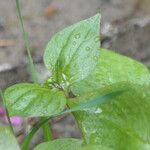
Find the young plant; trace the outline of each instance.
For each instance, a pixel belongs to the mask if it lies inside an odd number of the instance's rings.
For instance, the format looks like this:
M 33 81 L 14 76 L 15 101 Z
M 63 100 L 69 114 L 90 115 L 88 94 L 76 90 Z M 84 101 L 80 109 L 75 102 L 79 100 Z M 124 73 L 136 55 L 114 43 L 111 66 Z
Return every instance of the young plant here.
M 59 139 L 43 143 L 37 146 L 34 150 L 47 150 L 51 149 L 64 150 L 127 150 L 146 150 L 150 149 L 150 118 L 149 120 L 150 112 L 149 110 L 150 106 L 150 93 L 149 89 L 150 81 L 150 72 L 145 66 L 140 63 L 125 56 L 120 55 L 106 49 L 100 48 L 100 15 L 98 14 L 93 17 L 73 25 L 54 35 L 48 44 L 44 54 L 44 62 L 46 67 L 52 74 L 44 84 L 26 83 L 22 83 L 14 85 L 6 89 L 4 95 L 6 106 L 11 116 L 36 117 L 46 117 L 46 119 L 40 122 L 32 129 L 24 143 L 23 142 L 22 150 L 27 150 L 30 142 L 33 136 L 40 127 L 52 117 L 73 111 L 73 115 L 74 115 L 82 134 L 82 139 Z M 67 110 L 63 109 L 68 106 Z

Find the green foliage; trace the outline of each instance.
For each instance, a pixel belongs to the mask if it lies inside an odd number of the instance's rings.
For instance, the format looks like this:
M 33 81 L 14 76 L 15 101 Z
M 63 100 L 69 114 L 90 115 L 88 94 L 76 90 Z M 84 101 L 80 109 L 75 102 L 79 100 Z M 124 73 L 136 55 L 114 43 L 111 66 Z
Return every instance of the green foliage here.
M 12 134 L 11 131 L 10 131 L 5 127 L 1 125 L 0 126 L 0 150 L 20 150 L 20 149 L 15 138 Z
M 108 103 L 102 104 L 92 109 L 88 109 L 81 112 L 75 112 L 74 114 L 77 121 L 81 130 L 86 143 L 89 144 L 101 144 L 105 146 L 109 147 L 115 150 L 146 150 L 150 149 L 150 117 L 149 119 L 150 113 L 149 109 L 150 107 L 150 90 L 141 86 L 132 84 L 124 83 L 114 84 L 114 85 L 103 88 L 98 92 L 104 94 L 104 93 L 115 91 L 119 89 L 123 89 L 126 87 L 130 88 L 121 95 L 117 97 Z M 84 100 L 80 99 L 78 101 L 72 102 L 72 106 Z
M 90 100 L 86 102 L 82 102 L 80 103 L 76 106 L 70 109 L 64 110 L 64 111 L 60 113 L 55 116 L 50 117 L 42 120 L 40 121 L 35 125 L 27 136 L 22 146 L 22 150 L 27 150 L 32 139 L 34 135 L 38 130 L 41 127 L 50 119 L 53 117 L 60 116 L 58 115 L 63 115 L 67 113 L 75 112 L 76 111 L 80 111 L 84 109 L 95 107 L 100 104 L 108 102 L 113 98 L 117 97 L 118 95 L 122 94 L 123 90 L 115 92 L 114 92 L 104 95 L 95 96 L 95 94 L 92 94 L 93 96 L 89 98 L 87 95 L 86 97 Z M 83 97 L 82 98 L 83 100 Z
M 99 145 L 87 145 L 85 146 L 81 143 L 83 143 L 82 140 L 74 139 L 70 138 L 66 139 L 68 138 L 64 139 L 59 139 L 52 141 L 43 143 L 38 145 L 34 150 L 55 150 L 53 149 L 60 150 L 71 150 L 69 149 L 74 150 L 112 150 L 107 148 L 106 148 Z
M 96 16 L 80 22 L 67 28 L 53 36 L 53 37 L 49 43 L 44 54 L 44 60 L 46 67 L 51 71 L 52 76 L 42 85 L 27 83 L 17 84 L 6 89 L 4 95 L 6 106 L 9 111 L 10 115 L 29 116 L 39 116 L 46 117 L 46 120 L 43 120 L 34 127 L 29 134 L 22 147 L 22 150 L 27 150 L 30 142 L 33 136 L 42 125 L 50 119 L 47 118 L 70 112 L 74 112 L 74 114 L 84 139 L 83 141 L 75 139 L 60 139 L 38 145 L 35 150 L 57 149 L 68 150 L 91 150 L 146 150 L 150 149 L 150 110 L 150 93 L 149 89 L 150 83 L 150 72 L 144 65 L 136 61 L 108 50 L 100 48 L 99 38 L 100 16 L 98 13 Z M 63 111 L 66 105 L 71 108 Z
M 66 99 L 61 91 L 59 91 L 56 89 L 51 89 L 45 86 L 40 85 L 36 84 L 23 83 L 21 84 L 17 84 L 8 88 L 5 92 L 6 105 L 8 109 L 11 116 L 17 115 L 22 116 L 50 116 L 58 113 L 62 111 L 64 108 L 66 104 Z
M 67 28 L 60 32 L 55 35 L 54 36 L 48 44 L 44 55 L 44 61 L 46 66 L 52 73 L 53 80 L 58 83 L 64 83 L 67 85 L 66 86 L 74 83 L 75 82 L 82 80 L 90 74 L 95 68 L 99 59 L 100 51 L 99 52 L 100 44 L 99 38 L 100 28 L 99 30 L 100 24 L 100 16 L 98 13 L 96 16 L 80 22 L 68 28 Z
M 99 145 L 87 145 L 77 150 L 113 150 L 105 147 L 103 147 Z
M 69 139 L 65 138 L 67 139 L 59 139 L 52 141 L 43 143 L 38 145 L 34 150 L 56 150 L 54 149 L 59 150 L 71 150 L 69 149 L 73 150 L 77 150 L 80 146 L 81 148 L 82 142 L 82 140 L 67 138 Z
M 150 74 L 148 69 L 142 64 L 132 59 L 125 56 L 123 56 L 109 50 L 101 48 L 100 50 L 101 52 L 100 58 L 97 66 L 93 73 L 91 74 L 86 78 L 84 80 L 77 83 L 73 86 L 71 88 L 74 94 L 79 95 L 83 95 L 90 92 L 90 91 L 94 91 L 101 88 L 106 86 L 109 85 L 120 82 L 129 82 L 135 84 L 137 84 L 148 87 L 150 84 Z

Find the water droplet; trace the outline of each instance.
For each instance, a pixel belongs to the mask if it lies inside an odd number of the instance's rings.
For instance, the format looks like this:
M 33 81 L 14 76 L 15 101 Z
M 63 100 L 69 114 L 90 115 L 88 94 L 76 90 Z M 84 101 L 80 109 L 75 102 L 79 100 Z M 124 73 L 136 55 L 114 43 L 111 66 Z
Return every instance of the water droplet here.
M 86 47 L 86 51 L 89 51 L 90 49 L 90 47 Z
M 79 33 L 75 35 L 75 38 L 78 39 L 80 38 L 80 34 Z
M 73 45 L 76 45 L 76 43 L 77 42 L 73 41 Z
M 98 108 L 97 108 L 95 112 L 97 114 L 101 113 L 102 111 L 102 109 Z

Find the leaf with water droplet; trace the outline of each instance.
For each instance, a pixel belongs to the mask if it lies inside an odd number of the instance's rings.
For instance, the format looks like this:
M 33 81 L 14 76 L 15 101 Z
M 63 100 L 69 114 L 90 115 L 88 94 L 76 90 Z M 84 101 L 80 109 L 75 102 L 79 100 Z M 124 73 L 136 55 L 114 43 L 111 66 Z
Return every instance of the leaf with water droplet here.
M 76 112 L 74 114 L 80 129 L 85 140 L 85 143 L 90 144 L 100 144 L 111 148 L 115 150 L 150 150 L 150 118 L 149 120 L 150 112 L 150 92 L 149 88 L 144 87 L 137 84 L 132 84 L 128 82 L 122 82 L 111 85 L 107 86 L 98 90 L 98 93 L 103 95 L 104 94 L 117 91 L 122 89 L 128 89 L 120 95 L 107 102 L 108 103 L 100 104 L 99 106 L 82 111 Z M 87 98 L 81 96 L 74 101 L 69 99 L 68 103 L 71 108 L 74 107 L 80 103 L 87 100 Z M 88 98 L 90 97 L 88 94 Z
M 63 72 L 66 76 L 66 80 L 67 78 L 68 83 L 72 84 L 74 83 L 82 80 L 90 74 L 95 68 L 98 62 L 94 59 L 93 60 L 94 56 L 99 57 L 100 55 L 100 42 L 95 43 L 95 39 L 100 38 L 99 36 L 100 30 L 100 15 L 98 14 L 86 20 L 84 20 L 65 29 L 53 36 L 51 40 L 48 44 L 44 54 L 44 61 L 46 66 L 52 73 L 52 75 L 57 83 L 61 83 L 63 79 L 62 74 Z
M 6 104 L 7 109 L 8 109 L 11 116 L 16 116 L 14 115 L 23 116 L 33 116 L 31 117 L 40 116 L 49 116 L 54 115 L 61 112 L 64 108 L 66 104 L 66 99 L 63 93 L 64 92 L 59 91 L 55 89 L 51 89 L 46 86 L 35 84 L 24 83 L 20 84 L 17 84 L 10 87 L 5 90 L 4 96 Z
M 90 47 L 86 47 L 86 51 L 90 51 Z
M 107 85 L 111 85 L 111 84 L 125 81 L 141 85 L 148 87 L 150 84 L 150 73 L 148 69 L 143 64 L 125 56 L 115 53 L 112 51 L 106 49 L 102 49 L 101 47 L 101 53 L 100 58 L 94 55 L 93 57 L 95 57 L 93 59 L 98 62 L 96 69 L 88 76 L 81 81 L 75 84 L 71 87 L 71 89 L 75 95 L 82 95 L 96 90 Z
M 75 38 L 78 39 L 81 37 L 80 33 L 79 33 L 75 35 Z

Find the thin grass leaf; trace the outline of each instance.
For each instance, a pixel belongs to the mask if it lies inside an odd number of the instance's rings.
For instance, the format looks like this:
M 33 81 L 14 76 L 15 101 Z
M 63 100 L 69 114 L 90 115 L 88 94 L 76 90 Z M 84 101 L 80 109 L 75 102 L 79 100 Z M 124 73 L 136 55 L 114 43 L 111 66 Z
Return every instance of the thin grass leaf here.
M 110 100 L 117 96 L 118 96 L 124 92 L 125 91 L 119 91 L 117 92 L 113 92 L 106 95 L 100 96 L 102 95 L 97 96 L 94 100 L 89 100 L 88 102 L 80 103 L 75 107 L 72 108 L 62 112 L 62 114 L 69 113 L 77 111 L 82 111 L 82 110 L 91 108 L 99 105 L 105 103 L 109 102 Z
M 25 32 L 24 24 L 23 21 L 21 13 L 20 4 L 19 0 L 16 0 L 16 5 L 18 16 L 20 23 L 23 36 L 25 42 L 26 50 L 27 48 L 28 60 L 31 73 L 32 79 L 36 84 L 38 81 L 37 73 L 35 67 L 33 63 L 33 61 L 31 53 L 32 50 L 30 46 L 29 37 L 27 33 L 28 32 Z

